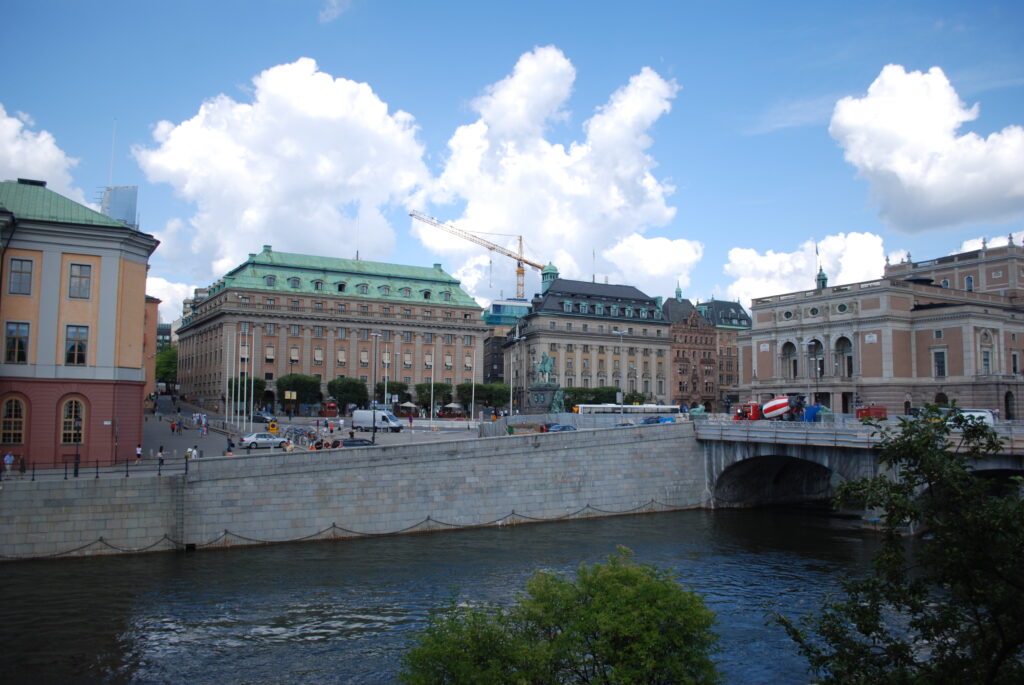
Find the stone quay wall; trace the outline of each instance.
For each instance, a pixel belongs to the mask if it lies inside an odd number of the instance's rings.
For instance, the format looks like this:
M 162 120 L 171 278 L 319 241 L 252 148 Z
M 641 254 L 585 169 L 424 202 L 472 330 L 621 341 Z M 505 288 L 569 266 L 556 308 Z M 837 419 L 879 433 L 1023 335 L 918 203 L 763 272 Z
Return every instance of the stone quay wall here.
M 192 462 L 188 473 L 161 477 L 5 482 L 0 495 L 0 556 L 5 559 L 220 547 L 402 533 L 700 507 L 710 500 L 702 451 L 688 422 L 586 431 L 520 435 L 383 447 L 206 458 Z

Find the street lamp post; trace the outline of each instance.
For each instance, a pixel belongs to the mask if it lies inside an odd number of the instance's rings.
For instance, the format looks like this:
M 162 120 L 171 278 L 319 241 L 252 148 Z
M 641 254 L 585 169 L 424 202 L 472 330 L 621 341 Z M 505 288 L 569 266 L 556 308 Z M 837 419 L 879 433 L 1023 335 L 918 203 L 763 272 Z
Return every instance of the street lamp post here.
M 621 383 L 622 376 L 621 375 L 622 369 L 620 369 L 619 382 L 618 384 L 619 388 L 619 398 L 618 396 L 620 407 L 620 420 L 624 413 L 623 405 L 624 401 L 624 390 Z M 624 332 L 617 329 L 613 329 L 611 334 L 617 335 L 620 340 L 620 344 L 619 349 L 621 358 L 621 351 L 623 348 L 623 340 Z
M 377 430 L 376 417 L 376 404 L 377 362 L 378 358 L 377 353 L 377 340 L 382 335 L 378 333 L 372 333 L 373 341 L 373 382 L 371 395 L 372 423 L 372 436 L 371 440 L 375 445 L 375 439 Z

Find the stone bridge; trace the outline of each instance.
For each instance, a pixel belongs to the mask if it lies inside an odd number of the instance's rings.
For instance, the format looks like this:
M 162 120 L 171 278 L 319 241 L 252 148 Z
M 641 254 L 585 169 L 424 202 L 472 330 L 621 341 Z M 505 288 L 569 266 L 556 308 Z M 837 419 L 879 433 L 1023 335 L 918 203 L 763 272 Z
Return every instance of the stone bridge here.
M 878 438 L 871 427 L 860 424 L 827 424 L 772 421 L 741 422 L 704 420 L 693 422 L 695 436 L 703 449 L 712 498 L 710 506 L 754 506 L 773 503 L 825 500 L 831 497 L 838 483 L 878 474 L 880 466 L 878 460 Z M 1024 428 L 1007 424 L 996 428 L 1004 442 L 1004 453 L 976 463 L 975 470 L 981 475 L 998 478 L 1024 474 Z

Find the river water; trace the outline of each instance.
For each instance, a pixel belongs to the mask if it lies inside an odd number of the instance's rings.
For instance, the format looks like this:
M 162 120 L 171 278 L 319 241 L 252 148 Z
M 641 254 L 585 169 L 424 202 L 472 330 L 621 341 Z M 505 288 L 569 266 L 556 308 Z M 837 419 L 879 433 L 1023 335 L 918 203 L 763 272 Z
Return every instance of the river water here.
M 864 569 L 876 548 L 875 538 L 821 512 L 782 510 L 734 511 L 688 511 L 415 535 L 201 552 L 11 563 L 3 566 L 3 597 L 0 612 L 1 671 L 5 681 L 183 683 L 386 683 L 395 681 L 400 657 L 412 634 L 424 626 L 429 612 L 451 600 L 510 602 L 536 568 L 572 571 L 579 563 L 603 560 L 621 544 L 633 549 L 637 559 L 676 571 L 682 583 L 700 592 L 717 615 L 722 651 L 716 659 L 729 683 L 808 683 L 805 664 L 779 627 L 765 623 L 772 607 L 793 615 L 812 610 L 846 572 Z

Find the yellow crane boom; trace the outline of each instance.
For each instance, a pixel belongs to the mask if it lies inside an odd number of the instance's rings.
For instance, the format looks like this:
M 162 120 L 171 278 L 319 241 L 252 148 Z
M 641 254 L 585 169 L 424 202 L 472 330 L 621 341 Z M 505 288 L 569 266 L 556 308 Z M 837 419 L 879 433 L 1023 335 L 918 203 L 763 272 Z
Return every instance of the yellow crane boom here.
M 525 290 L 524 285 L 524 278 L 525 270 L 523 265 L 527 264 L 539 270 L 543 270 L 544 266 L 523 256 L 523 240 L 521 235 L 515 236 L 518 240 L 518 253 L 481 237 L 477 234 L 457 227 L 451 224 L 414 210 L 410 212 L 410 216 L 423 222 L 486 248 L 493 251 L 516 260 L 517 264 L 516 274 L 517 278 L 517 299 L 523 299 Z

